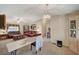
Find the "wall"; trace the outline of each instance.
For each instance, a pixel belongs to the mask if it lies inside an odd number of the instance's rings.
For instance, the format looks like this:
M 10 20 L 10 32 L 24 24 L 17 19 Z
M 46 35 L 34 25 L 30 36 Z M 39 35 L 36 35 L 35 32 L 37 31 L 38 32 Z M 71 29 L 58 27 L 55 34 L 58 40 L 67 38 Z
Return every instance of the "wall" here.
M 43 34 L 46 29 L 46 33 L 49 26 L 51 29 L 51 42 L 53 43 L 57 43 L 57 40 L 59 40 L 63 41 L 63 45 L 68 46 L 69 44 L 68 35 L 69 37 L 68 31 L 69 33 L 68 29 L 69 27 L 67 26 L 69 26 L 68 22 L 69 24 L 68 20 L 69 22 L 67 15 L 62 15 L 58 16 L 52 16 L 52 18 L 45 23 L 45 26 L 47 27 L 43 27 L 43 20 L 38 20 L 40 21 L 34 22 L 38 25 L 41 26 L 42 32 Z
M 42 20 L 39 20 L 33 23 L 36 24 L 37 27 L 37 31 L 39 28 L 39 32 L 43 33 L 41 32 L 43 32 L 42 29 L 43 29 L 42 26 Z
M 57 43 L 57 40 L 59 40 L 63 41 L 63 45 L 68 46 L 69 44 L 69 39 L 68 38 L 69 34 L 69 30 L 68 32 L 69 26 L 68 28 L 69 24 L 69 20 L 67 15 L 62 15 L 58 16 L 52 16 L 52 18 L 46 22 L 45 26 L 47 27 L 43 27 L 43 20 L 38 20 L 40 21 L 34 22 L 38 25 L 41 26 L 42 32 L 43 33 L 44 33 L 45 29 L 47 33 L 47 28 L 50 27 L 51 29 L 51 42 L 53 43 Z
M 24 23 L 19 23 L 20 29 L 20 33 L 23 34 L 23 27 Z
M 59 40 L 63 41 L 63 44 L 66 45 L 67 45 L 66 40 L 68 43 L 68 38 L 67 37 L 68 33 L 65 33 L 68 31 L 65 31 L 69 28 L 65 28 L 69 25 L 67 25 L 68 21 L 67 23 L 68 19 L 67 20 L 66 15 L 61 15 L 59 16 L 52 16 L 52 18 L 50 22 L 51 32 L 51 42 L 56 43 L 57 43 L 57 40 Z

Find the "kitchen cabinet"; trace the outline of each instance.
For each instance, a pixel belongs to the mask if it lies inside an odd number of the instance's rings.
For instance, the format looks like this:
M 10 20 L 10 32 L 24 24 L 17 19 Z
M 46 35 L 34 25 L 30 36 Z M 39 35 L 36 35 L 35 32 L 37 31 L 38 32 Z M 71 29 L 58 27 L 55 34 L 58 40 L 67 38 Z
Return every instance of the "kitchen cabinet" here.
M 79 15 L 70 15 L 69 18 L 69 47 L 72 52 L 76 54 L 78 54 L 78 43 L 79 45 L 78 38 L 78 30 L 79 32 L 78 28 L 79 26 L 78 25 L 79 21 L 78 23 L 79 17 Z

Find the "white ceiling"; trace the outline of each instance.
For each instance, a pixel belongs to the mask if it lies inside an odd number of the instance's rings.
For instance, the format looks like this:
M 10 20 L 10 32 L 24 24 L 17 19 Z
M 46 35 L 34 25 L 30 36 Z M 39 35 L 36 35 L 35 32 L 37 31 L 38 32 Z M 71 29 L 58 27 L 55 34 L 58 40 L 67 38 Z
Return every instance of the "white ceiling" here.
M 46 6 L 43 4 L 0 4 L 0 13 L 2 14 L 3 13 L 7 15 L 8 16 L 8 20 L 11 21 L 12 20 L 16 20 L 18 18 L 25 20 L 25 22 L 31 22 L 36 21 L 42 18 L 43 17 Z M 54 15 L 61 15 L 69 13 L 74 11 L 79 10 L 79 5 L 77 4 L 49 4 L 48 6 L 49 14 Z

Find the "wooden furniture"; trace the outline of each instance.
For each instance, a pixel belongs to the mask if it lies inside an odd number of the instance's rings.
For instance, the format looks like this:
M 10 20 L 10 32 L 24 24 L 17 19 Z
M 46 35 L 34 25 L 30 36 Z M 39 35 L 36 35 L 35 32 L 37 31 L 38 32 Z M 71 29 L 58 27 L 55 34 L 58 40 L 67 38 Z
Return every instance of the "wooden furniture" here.
M 79 33 L 78 35 L 79 31 L 79 23 L 78 25 L 79 21 L 79 15 L 74 14 L 76 15 L 71 14 L 70 16 L 69 14 L 69 47 L 72 52 L 74 52 L 74 54 L 78 54 L 79 52 L 78 47 L 78 45 L 79 41 L 78 43 Z
M 3 13 L 3 15 L 0 15 L 0 29 L 5 29 L 6 27 L 6 17 Z
M 18 31 L 14 31 L 12 32 L 8 32 L 8 38 L 13 38 L 14 35 L 20 35 L 20 32 Z
M 0 34 L 0 40 L 8 39 L 7 38 L 7 34 Z
M 6 17 L 3 13 L 3 15 L 0 15 L 0 30 L 1 28 L 0 33 L 0 40 L 6 39 L 7 38 L 7 34 L 6 34 L 1 30 L 5 30 L 6 28 Z
M 25 37 L 23 35 L 19 34 L 17 35 L 12 35 L 14 41 L 15 39 L 15 41 L 18 40 L 23 39 Z

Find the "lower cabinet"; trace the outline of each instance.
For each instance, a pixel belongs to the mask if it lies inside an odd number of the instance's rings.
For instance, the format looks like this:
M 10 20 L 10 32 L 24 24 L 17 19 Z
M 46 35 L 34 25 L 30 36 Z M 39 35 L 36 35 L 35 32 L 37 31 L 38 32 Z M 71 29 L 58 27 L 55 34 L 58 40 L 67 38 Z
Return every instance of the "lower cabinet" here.
M 77 40 L 78 42 L 77 48 L 78 52 L 77 52 L 79 56 L 79 40 Z
M 70 40 L 69 45 L 69 47 L 71 51 L 75 54 L 78 54 L 78 43 L 77 39 L 70 39 L 69 42 Z

